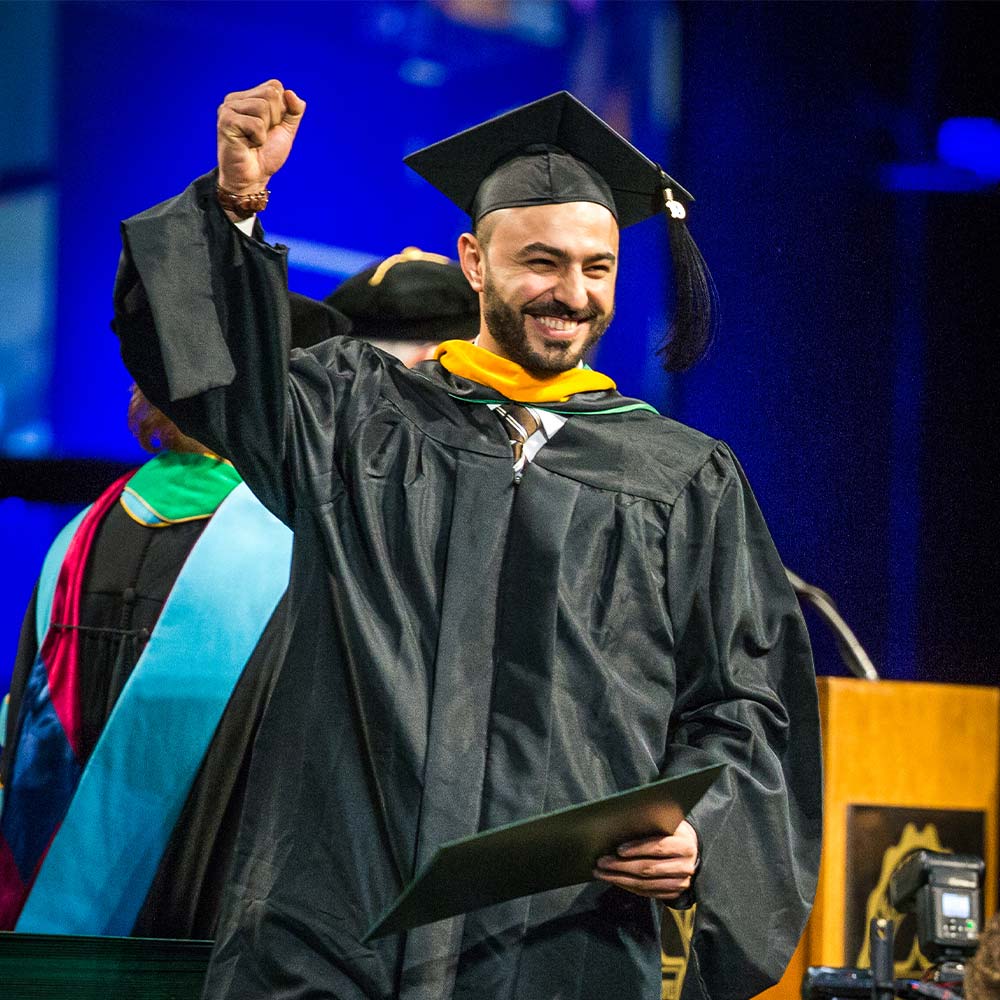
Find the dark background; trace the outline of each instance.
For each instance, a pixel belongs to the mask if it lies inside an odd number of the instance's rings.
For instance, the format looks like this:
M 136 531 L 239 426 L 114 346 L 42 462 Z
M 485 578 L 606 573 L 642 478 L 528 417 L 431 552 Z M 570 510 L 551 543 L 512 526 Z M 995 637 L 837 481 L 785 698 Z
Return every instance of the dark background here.
M 20 618 L 48 543 L 65 520 L 109 482 L 118 464 L 142 460 L 123 421 L 129 383 L 108 327 L 120 219 L 172 195 L 214 164 L 214 111 L 225 93 L 276 75 L 310 102 L 299 140 L 262 221 L 271 234 L 291 243 L 291 287 L 320 297 L 362 263 L 412 244 L 453 255 L 463 216 L 399 163 L 405 153 L 478 120 L 561 88 L 571 89 L 695 193 L 690 226 L 715 274 L 722 307 L 720 332 L 709 358 L 691 373 L 666 379 L 652 356 L 669 304 L 664 225 L 652 220 L 624 234 L 618 315 L 594 363 L 631 393 L 731 444 L 744 463 L 786 564 L 833 596 L 883 676 L 994 684 L 997 612 L 997 339 L 1000 317 L 997 161 L 972 173 L 943 161 L 937 147 L 940 125 L 958 116 L 997 119 L 999 6 L 987 3 L 841 3 L 377 2 L 358 3 L 7 3 L 0 6 L 0 498 L 0 685 L 13 658 Z M 808 611 L 820 673 L 844 672 L 823 624 Z

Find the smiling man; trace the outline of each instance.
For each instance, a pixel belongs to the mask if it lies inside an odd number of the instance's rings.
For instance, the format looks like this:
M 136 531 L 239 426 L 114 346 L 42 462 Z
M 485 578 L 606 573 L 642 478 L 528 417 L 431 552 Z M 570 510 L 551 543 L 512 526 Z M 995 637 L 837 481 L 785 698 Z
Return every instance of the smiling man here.
M 678 294 L 664 361 L 678 369 L 701 355 L 709 324 L 707 275 L 682 220 L 691 196 L 569 94 L 552 95 L 409 156 L 408 163 L 470 214 L 473 228 L 459 240 L 459 261 L 482 306 L 478 342 L 450 341 L 412 372 L 371 346 L 340 337 L 288 357 L 284 250 L 246 236 L 233 225 L 266 205 L 266 184 L 286 160 L 306 106 L 274 80 L 226 97 L 218 116 L 218 173 L 198 180 L 184 194 L 124 223 L 115 320 L 126 362 L 143 390 L 183 428 L 230 458 L 261 501 L 294 529 L 289 652 L 260 725 L 230 890 L 204 995 L 213 998 L 538 1000 L 659 997 L 659 903 L 698 906 L 687 995 L 749 998 L 781 974 L 809 911 L 818 866 L 821 795 L 815 683 L 804 623 L 750 489 L 728 447 L 618 394 L 612 380 L 579 364 L 613 317 L 619 228 L 666 211 Z M 364 934 L 443 842 L 716 763 L 728 764 L 723 776 L 670 837 L 643 837 L 596 861 L 592 882 L 501 904 L 366 944 Z
M 577 365 L 605 332 L 613 317 L 618 239 L 618 229 L 614 216 L 603 206 L 585 202 L 499 209 L 487 216 L 477 235 L 463 234 L 459 241 L 459 253 L 474 290 L 482 294 L 482 326 L 478 343 L 489 351 L 514 361 L 540 379 Z

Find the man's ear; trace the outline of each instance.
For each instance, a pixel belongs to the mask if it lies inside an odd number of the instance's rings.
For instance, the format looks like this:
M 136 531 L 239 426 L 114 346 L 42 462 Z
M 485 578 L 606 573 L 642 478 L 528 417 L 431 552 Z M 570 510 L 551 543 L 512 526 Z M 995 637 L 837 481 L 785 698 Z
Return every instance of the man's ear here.
M 476 236 L 470 233 L 463 233 L 459 238 L 457 246 L 458 259 L 464 274 L 473 290 L 478 293 L 482 292 L 484 284 L 484 251 Z

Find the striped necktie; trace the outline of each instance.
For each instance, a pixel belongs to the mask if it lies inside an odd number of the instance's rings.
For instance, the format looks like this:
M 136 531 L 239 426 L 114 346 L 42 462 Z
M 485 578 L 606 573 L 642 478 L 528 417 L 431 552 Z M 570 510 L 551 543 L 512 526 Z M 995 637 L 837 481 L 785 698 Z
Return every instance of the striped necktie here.
M 520 481 L 520 476 L 524 463 L 523 449 L 526 442 L 539 427 L 539 422 L 526 405 L 515 403 L 506 403 L 495 408 L 495 412 L 508 435 L 509 440 L 512 448 L 516 481 Z

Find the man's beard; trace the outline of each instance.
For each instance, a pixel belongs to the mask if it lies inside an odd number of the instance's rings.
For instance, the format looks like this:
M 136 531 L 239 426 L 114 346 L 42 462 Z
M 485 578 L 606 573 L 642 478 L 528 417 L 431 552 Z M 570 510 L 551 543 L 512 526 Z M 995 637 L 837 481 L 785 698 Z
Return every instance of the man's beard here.
M 483 297 L 483 315 L 489 332 L 508 358 L 535 376 L 549 376 L 574 368 L 583 356 L 598 342 L 613 318 L 613 311 L 605 315 L 592 306 L 584 310 L 574 310 L 555 299 L 542 303 L 530 303 L 520 311 L 514 309 L 502 298 L 488 275 L 484 276 Z M 545 350 L 536 350 L 529 342 L 525 326 L 526 315 L 538 317 L 549 316 L 580 322 L 589 322 L 590 329 L 585 341 L 548 342 Z

